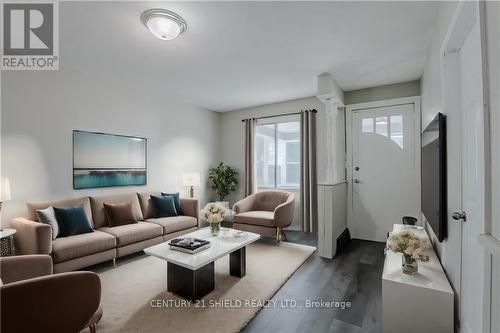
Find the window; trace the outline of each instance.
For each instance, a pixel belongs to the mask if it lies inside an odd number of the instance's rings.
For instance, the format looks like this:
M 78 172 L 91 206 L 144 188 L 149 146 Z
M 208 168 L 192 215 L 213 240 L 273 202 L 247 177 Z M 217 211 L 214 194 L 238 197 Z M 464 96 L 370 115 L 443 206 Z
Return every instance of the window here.
M 397 144 L 403 149 L 404 147 L 403 119 L 403 115 L 394 115 L 390 116 L 387 116 L 371 118 L 363 118 L 361 123 L 362 133 L 375 133 L 383 136 L 388 137 Z
M 257 181 L 257 187 L 262 188 L 287 188 L 300 186 L 300 121 L 288 119 L 280 122 L 276 120 L 272 123 L 258 124 L 256 134 L 256 159 Z

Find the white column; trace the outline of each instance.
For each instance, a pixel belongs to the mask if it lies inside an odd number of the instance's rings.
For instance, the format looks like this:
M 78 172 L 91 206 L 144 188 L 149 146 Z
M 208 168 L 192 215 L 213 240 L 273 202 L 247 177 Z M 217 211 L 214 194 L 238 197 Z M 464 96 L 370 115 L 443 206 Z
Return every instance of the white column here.
M 326 177 L 325 181 L 328 183 L 335 183 L 345 179 L 345 141 L 344 112 L 343 108 L 339 106 L 337 102 L 332 99 L 325 101 L 325 108 L 327 119 L 327 139 L 326 137 L 327 160 Z

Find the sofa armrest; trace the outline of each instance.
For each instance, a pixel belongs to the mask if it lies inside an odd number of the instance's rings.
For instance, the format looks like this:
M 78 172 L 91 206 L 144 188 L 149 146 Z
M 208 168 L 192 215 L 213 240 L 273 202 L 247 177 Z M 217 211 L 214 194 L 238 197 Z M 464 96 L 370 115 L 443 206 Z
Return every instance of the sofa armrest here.
M 292 194 L 285 202 L 277 206 L 274 211 L 274 222 L 276 226 L 283 227 L 290 226 L 293 220 L 295 204 L 295 200 Z
M 30 220 L 29 219 L 20 217 L 21 218 L 14 218 L 11 222 L 11 226 L 16 230 L 16 234 L 14 234 L 16 249 L 21 254 L 50 254 L 52 251 L 52 232 L 51 227 L 47 224 L 42 223 Z
M 24 280 L 47 275 L 52 275 L 53 269 L 52 258 L 48 255 L 42 254 L 44 255 L 29 255 L 5 257 L 0 258 L 0 276 L 3 283 L 6 284 Z
M 251 195 L 239 201 L 233 205 L 233 209 L 235 214 L 251 211 L 253 206 L 255 194 L 251 194 Z
M 181 198 L 180 201 L 181 206 L 183 213 L 183 215 L 187 216 L 191 216 L 197 219 L 198 219 L 199 213 L 199 207 L 198 200 L 193 198 Z
M 92 272 L 69 272 L 25 280 L 1 286 L 1 332 L 78 332 L 83 329 L 99 307 L 101 295 L 101 284 L 98 275 Z

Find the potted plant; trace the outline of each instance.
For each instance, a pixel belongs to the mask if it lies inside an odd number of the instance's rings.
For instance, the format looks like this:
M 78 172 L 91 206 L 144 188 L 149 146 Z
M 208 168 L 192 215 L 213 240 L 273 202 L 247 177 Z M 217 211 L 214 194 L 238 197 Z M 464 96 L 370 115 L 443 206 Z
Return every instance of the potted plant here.
M 406 274 L 415 274 L 418 270 L 418 261 L 427 262 L 430 260 L 429 256 L 425 254 L 426 242 L 413 232 L 409 231 L 405 231 L 390 236 L 387 243 L 387 248 L 396 253 L 402 253 L 402 271 Z
M 232 192 L 236 190 L 238 183 L 238 172 L 236 169 L 226 165 L 221 162 L 215 167 L 210 169 L 208 176 L 211 187 L 218 196 L 219 201 L 224 207 L 229 208 L 229 202 L 223 200 Z

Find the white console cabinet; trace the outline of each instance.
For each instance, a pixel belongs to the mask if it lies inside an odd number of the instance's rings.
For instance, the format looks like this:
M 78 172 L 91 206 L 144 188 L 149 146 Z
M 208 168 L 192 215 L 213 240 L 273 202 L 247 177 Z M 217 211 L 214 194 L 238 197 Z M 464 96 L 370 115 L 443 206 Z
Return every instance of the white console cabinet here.
M 388 250 L 385 260 L 382 279 L 383 331 L 387 333 L 396 333 L 407 332 L 420 333 L 424 332 L 429 333 L 445 333 L 454 331 L 453 310 L 454 294 L 440 263 L 433 249 L 429 247 L 427 251 L 431 261 L 426 263 L 419 262 L 418 274 L 412 275 L 402 274 L 402 255 L 394 253 Z M 406 227 L 400 224 L 395 224 L 393 233 L 401 232 Z M 424 229 L 413 231 L 430 241 Z

